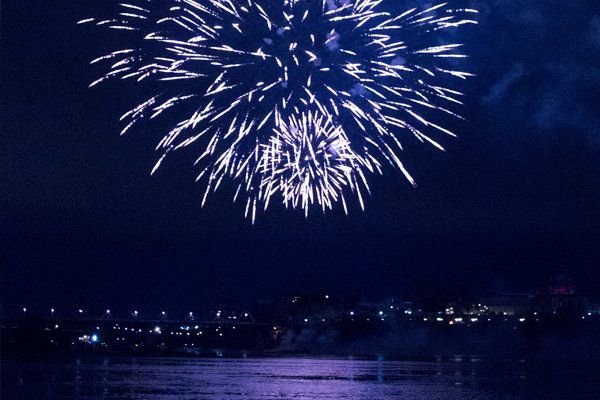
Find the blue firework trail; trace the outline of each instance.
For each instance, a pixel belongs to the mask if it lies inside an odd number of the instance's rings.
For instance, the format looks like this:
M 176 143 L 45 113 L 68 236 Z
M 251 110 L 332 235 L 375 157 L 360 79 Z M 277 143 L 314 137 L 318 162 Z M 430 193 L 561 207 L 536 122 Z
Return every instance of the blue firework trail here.
M 266 209 L 274 198 L 293 208 L 301 207 L 307 214 L 312 205 L 329 210 L 339 201 L 348 212 L 345 196 L 355 195 L 364 209 L 364 194 L 369 192 L 368 175 L 382 172 L 383 165 L 390 164 L 400 169 L 410 184 L 416 184 L 401 160 L 401 135 L 408 133 L 443 150 L 437 138 L 440 134 L 454 136 L 452 132 L 426 117 L 433 111 L 459 117 L 451 108 L 461 104 L 462 93 L 447 86 L 472 74 L 447 66 L 457 64 L 450 59 L 465 59 L 460 43 L 440 44 L 438 32 L 476 23 L 472 18 L 476 10 L 451 8 L 445 3 L 397 12 L 397 0 L 132 0 L 118 5 L 116 15 L 106 19 L 89 18 L 79 22 L 125 32 L 133 45 L 94 59 L 91 64 L 104 64 L 108 71 L 90 86 L 112 79 L 132 80 L 156 88 L 156 93 L 123 115 L 123 135 L 141 121 L 165 117 L 173 123 L 156 148 L 163 153 L 153 169 L 153 174 L 170 152 L 193 145 L 201 152 L 195 163 L 201 168 L 197 179 L 207 185 L 202 203 L 225 179 L 233 181 L 237 187 L 234 199 L 245 198 L 246 214 L 254 221 L 258 207 Z

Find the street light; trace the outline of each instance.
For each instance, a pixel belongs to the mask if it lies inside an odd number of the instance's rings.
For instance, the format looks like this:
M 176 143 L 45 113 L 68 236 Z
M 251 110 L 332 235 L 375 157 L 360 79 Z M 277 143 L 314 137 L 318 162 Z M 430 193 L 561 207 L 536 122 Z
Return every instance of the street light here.
M 54 318 L 55 309 L 53 308 L 50 309 L 51 315 L 51 317 Z
M 26 317 L 27 309 L 28 308 L 24 307 L 22 309 L 24 315 L 24 319 Z

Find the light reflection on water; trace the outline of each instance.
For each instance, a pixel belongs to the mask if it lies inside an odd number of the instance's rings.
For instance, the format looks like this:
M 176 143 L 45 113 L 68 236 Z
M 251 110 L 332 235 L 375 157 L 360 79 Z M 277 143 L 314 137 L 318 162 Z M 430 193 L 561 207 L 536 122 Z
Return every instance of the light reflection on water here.
M 562 363 L 494 362 L 470 358 L 438 359 L 431 361 L 402 361 L 302 358 L 217 359 L 92 357 L 81 358 L 2 359 L 2 399 L 138 399 L 143 400 L 198 399 L 231 400 L 274 399 L 337 399 L 376 400 L 399 399 L 430 400 L 453 399 L 469 400 L 524 399 L 592 399 L 600 384 L 589 371 L 591 367 L 576 363 L 570 367 Z

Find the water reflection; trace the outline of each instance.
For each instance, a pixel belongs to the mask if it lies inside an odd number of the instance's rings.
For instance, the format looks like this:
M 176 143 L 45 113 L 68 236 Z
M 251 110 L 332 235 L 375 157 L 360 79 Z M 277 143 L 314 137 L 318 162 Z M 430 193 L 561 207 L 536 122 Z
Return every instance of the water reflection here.
M 579 363 L 568 367 L 559 363 L 495 362 L 466 357 L 447 359 L 438 358 L 431 361 L 389 361 L 380 356 L 374 360 L 294 358 L 237 359 L 124 358 L 5 359 L 2 363 L 2 399 L 144 399 L 209 399 L 213 400 L 292 399 L 316 400 L 323 399 L 412 399 L 417 400 L 458 399 L 465 400 L 585 398 L 595 393 L 599 385 L 593 375 L 581 373 L 590 367 L 577 371 Z M 535 379 L 526 379 L 533 371 Z

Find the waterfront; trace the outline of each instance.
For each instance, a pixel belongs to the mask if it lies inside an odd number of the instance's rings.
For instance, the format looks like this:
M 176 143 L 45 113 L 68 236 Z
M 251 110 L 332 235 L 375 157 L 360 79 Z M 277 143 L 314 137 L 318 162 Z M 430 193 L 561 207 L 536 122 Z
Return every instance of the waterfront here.
M 462 400 L 539 399 L 599 399 L 600 388 L 597 372 L 600 365 L 599 361 L 534 361 L 523 359 L 494 361 L 472 357 L 433 358 L 426 360 L 400 361 L 377 359 L 281 357 L 277 358 L 244 358 L 238 359 L 212 358 L 96 357 L 83 356 L 75 357 L 5 357 L 2 361 L 2 399 L 125 399 L 156 400 L 301 399 L 362 399 L 377 400 L 396 399 L 429 400 L 458 399 Z

